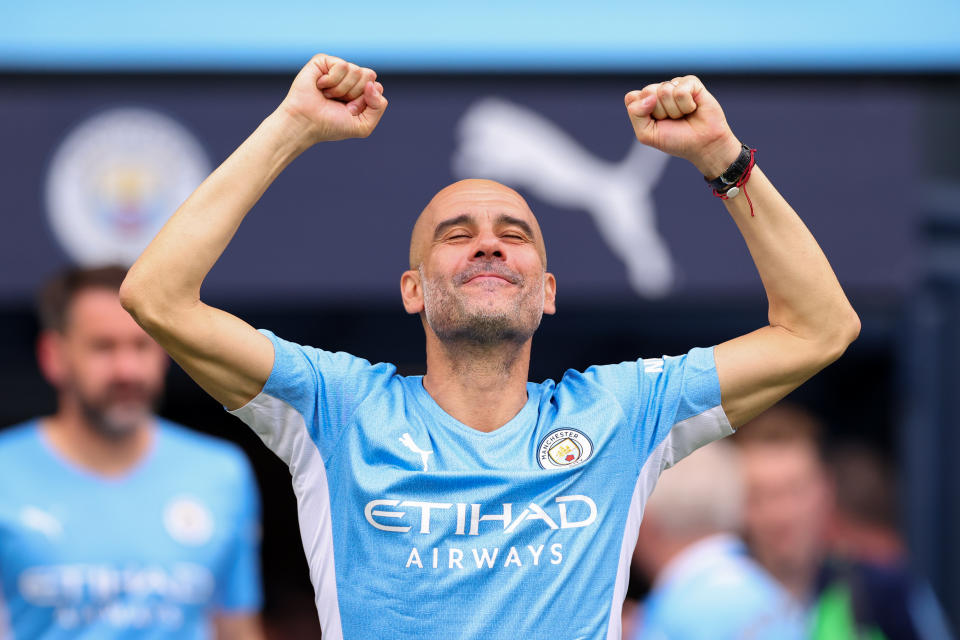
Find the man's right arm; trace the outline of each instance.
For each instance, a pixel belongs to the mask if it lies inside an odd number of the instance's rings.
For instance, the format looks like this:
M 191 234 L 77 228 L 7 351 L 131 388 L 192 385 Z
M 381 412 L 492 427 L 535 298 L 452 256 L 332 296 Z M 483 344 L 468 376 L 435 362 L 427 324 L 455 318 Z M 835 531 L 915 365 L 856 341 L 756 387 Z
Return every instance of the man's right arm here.
M 317 142 L 367 136 L 374 130 L 387 105 L 374 72 L 323 54 L 314 56 L 298 74 L 283 102 L 223 164 L 215 170 L 174 214 L 129 271 L 120 293 L 122 305 L 200 386 L 229 409 L 239 408 L 259 393 L 271 373 L 274 355 L 270 340 L 241 319 L 200 301 L 201 284 L 249 211 L 284 168 L 302 152 Z

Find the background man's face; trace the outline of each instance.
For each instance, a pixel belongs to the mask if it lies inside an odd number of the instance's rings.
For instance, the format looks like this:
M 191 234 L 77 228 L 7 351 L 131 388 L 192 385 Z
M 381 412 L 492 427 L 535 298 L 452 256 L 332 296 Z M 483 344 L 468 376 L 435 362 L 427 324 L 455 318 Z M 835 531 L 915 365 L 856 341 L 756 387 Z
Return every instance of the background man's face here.
M 754 443 L 743 447 L 742 456 L 746 484 L 745 527 L 752 549 L 758 560 L 772 570 L 797 568 L 814 565 L 819 562 L 824 544 L 825 527 L 831 506 L 829 485 L 826 474 L 814 449 L 804 443 L 790 443 L 780 444 Z
M 155 407 L 162 392 L 167 360 L 163 351 L 121 307 L 116 293 L 106 289 L 87 289 L 76 295 L 68 310 L 64 332 L 48 334 L 48 362 L 45 369 L 53 384 L 72 401 L 76 403 L 92 425 L 107 437 L 122 437 L 146 422 Z
M 533 216 L 522 199 L 510 190 L 489 188 L 478 185 L 441 193 L 433 202 L 419 274 L 422 282 L 424 309 L 428 326 L 443 340 L 464 339 L 479 344 L 492 344 L 504 341 L 523 342 L 533 335 L 544 312 L 553 313 L 553 279 L 545 270 L 540 233 Z

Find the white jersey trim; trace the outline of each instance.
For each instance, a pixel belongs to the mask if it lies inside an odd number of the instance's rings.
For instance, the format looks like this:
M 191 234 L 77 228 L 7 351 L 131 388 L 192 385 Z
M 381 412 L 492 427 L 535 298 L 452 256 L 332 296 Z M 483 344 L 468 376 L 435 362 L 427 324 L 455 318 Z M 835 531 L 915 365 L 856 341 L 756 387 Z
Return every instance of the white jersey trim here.
M 288 464 L 298 507 L 298 517 L 301 537 L 315 594 L 315 601 L 324 640 L 342 640 L 343 636 L 336 582 L 329 490 L 324 463 L 316 446 L 310 437 L 303 417 L 294 407 L 282 400 L 261 392 L 258 396 L 242 407 L 231 412 L 249 425 L 268 447 Z
M 640 471 L 631 500 L 631 505 L 626 519 L 608 625 L 607 640 L 620 640 L 622 633 L 622 607 L 627 589 L 631 562 L 646 502 L 653 490 L 660 473 L 700 447 L 733 433 L 732 428 L 722 408 L 718 405 L 706 411 L 674 424 L 669 433 L 648 457 Z

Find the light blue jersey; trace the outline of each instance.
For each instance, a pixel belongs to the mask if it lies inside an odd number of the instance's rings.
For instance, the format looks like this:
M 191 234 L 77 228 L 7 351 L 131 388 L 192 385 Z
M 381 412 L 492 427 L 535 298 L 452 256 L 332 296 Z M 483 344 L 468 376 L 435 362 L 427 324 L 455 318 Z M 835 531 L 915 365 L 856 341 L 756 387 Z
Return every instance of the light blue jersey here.
M 570 370 L 560 382 L 527 383 L 528 402 L 512 420 L 489 434 L 474 430 L 445 413 L 425 390 L 420 377 L 397 376 L 394 366 L 292 344 L 265 332 L 275 345 L 274 368 L 261 394 L 235 412 L 289 465 L 298 502 L 300 526 L 325 640 L 387 638 L 579 639 L 619 638 L 621 606 L 643 507 L 661 471 L 698 447 L 732 432 L 722 409 L 712 349 L 695 349 L 685 356 L 593 367 L 582 373 Z
M 246 458 L 233 446 L 159 420 L 150 452 L 134 469 L 120 478 L 105 478 L 80 469 L 59 456 L 46 440 L 37 420 L 0 432 L 0 638 L 39 640 L 78 638 L 103 640 L 138 639 L 210 639 L 210 616 L 217 612 L 256 612 L 261 602 L 258 549 L 259 507 L 254 481 Z
M 718 534 L 700 540 L 682 551 L 661 572 L 641 610 L 634 640 L 800 640 L 807 637 L 804 612 L 798 603 L 759 565 L 749 557 L 742 542 L 733 535 Z

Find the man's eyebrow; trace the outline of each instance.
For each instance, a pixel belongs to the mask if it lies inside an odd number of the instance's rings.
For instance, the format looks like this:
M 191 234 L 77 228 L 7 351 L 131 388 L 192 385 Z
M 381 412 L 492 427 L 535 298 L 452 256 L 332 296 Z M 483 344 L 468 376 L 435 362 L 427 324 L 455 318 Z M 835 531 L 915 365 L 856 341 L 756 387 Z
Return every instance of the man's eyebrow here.
M 519 228 L 530 237 L 534 237 L 535 235 L 530 224 L 523 220 L 515 217 L 504 214 L 501 214 L 497 219 L 497 225 L 504 225 L 515 226 Z
M 441 236 L 450 228 L 462 224 L 472 224 L 474 221 L 472 216 L 468 214 L 462 214 L 453 218 L 452 218 L 439 223 L 436 227 L 434 233 L 434 240 L 438 239 Z

